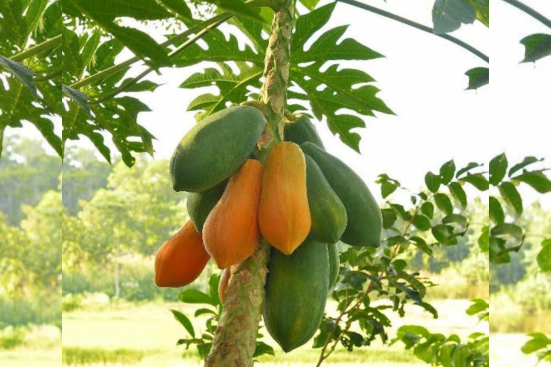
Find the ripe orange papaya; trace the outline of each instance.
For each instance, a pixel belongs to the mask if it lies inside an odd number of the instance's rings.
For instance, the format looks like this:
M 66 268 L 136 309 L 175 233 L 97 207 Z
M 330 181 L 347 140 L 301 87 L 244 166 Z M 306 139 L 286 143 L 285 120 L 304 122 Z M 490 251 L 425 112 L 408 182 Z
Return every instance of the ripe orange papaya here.
M 203 229 L 203 236 L 206 250 L 221 269 L 243 261 L 253 254 L 259 242 L 258 214 L 263 166 L 259 161 L 248 159 L 243 165 L 231 178 L 221 198 L 207 217 Z
M 272 147 L 266 159 L 264 173 L 262 179 L 262 188 L 259 212 L 259 224 L 262 235 L 266 241 L 286 255 L 291 254 L 307 237 L 311 228 L 311 218 L 307 194 L 305 157 L 298 145 L 290 142 L 280 142 Z
M 155 281 L 158 287 L 181 287 L 191 283 L 200 275 L 210 258 L 204 247 L 202 238 L 200 233 L 196 231 L 191 220 L 189 220 L 178 233 L 165 242 L 160 248 L 156 255 L 155 262 Z

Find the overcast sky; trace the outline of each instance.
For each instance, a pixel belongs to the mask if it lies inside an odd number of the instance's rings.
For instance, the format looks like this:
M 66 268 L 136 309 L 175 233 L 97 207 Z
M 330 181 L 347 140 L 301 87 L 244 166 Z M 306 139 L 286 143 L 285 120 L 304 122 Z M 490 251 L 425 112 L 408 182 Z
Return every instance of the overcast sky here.
M 527 155 L 545 157 L 551 166 L 551 118 L 549 113 L 551 98 L 551 58 L 544 59 L 535 64 L 519 64 L 524 50 L 518 41 L 531 33 L 550 32 L 545 26 L 499 0 L 490 0 L 492 15 L 492 33 L 480 23 L 463 27 L 453 34 L 492 57 L 492 73 L 491 84 L 477 91 L 465 91 L 467 77 L 463 74 L 471 68 L 486 65 L 481 59 L 454 44 L 429 34 L 344 4 L 339 4 L 326 29 L 339 25 L 351 24 L 345 36 L 354 38 L 387 57 L 377 60 L 347 64 L 360 68 L 378 80 L 375 85 L 383 91 L 379 95 L 395 112 L 396 116 L 379 114 L 376 118 L 365 118 L 367 128 L 356 130 L 363 137 L 360 144 L 361 156 L 341 143 L 339 139 L 331 134 L 323 122 L 316 124 L 329 151 L 345 161 L 364 178 L 374 193 L 379 191 L 374 181 L 379 173 L 387 173 L 415 191 L 423 184 L 424 173 L 430 170 L 437 171 L 440 165 L 451 158 L 460 167 L 471 161 L 487 161 L 495 155 L 506 152 L 510 162 L 517 162 Z M 201 69 L 189 68 L 184 70 L 165 70 L 155 81 L 164 84 L 153 93 L 143 93 L 139 96 L 154 111 L 140 114 L 139 121 L 159 139 L 154 142 L 157 158 L 169 158 L 179 140 L 195 123 L 192 113 L 186 113 L 187 104 L 198 94 L 196 90 L 178 89 L 178 85 L 189 75 Z M 430 26 L 433 0 L 392 0 L 385 2 L 372 0 L 368 3 Z M 551 14 L 551 1 L 524 0 L 543 14 Z M 34 134 L 28 127 L 24 134 Z

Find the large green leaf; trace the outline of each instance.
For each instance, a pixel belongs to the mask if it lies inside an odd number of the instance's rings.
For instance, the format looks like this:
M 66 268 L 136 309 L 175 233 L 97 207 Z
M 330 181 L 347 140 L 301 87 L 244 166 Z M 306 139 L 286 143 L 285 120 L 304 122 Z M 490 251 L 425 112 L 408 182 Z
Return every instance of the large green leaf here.
M 489 0 L 469 0 L 470 3 L 475 7 L 477 20 L 478 20 L 487 27 L 489 27 Z
M 44 0 L 5 0 L 0 2 L 0 27 L 2 34 L 0 38 L 0 49 L 2 53 L 0 57 L 0 69 L 6 78 L 4 83 L 0 84 L 0 136 L 7 127 L 14 128 L 22 127 L 22 121 L 29 121 L 43 135 L 45 139 L 58 154 L 62 153 L 60 137 L 55 133 L 53 122 L 61 111 L 61 79 L 54 71 L 61 70 L 62 65 L 60 47 L 53 46 L 17 62 L 9 59 L 19 52 L 28 48 L 31 43 L 27 43 L 33 35 L 33 43 L 41 42 L 58 35 L 60 30 L 53 18 L 56 14 L 60 19 L 60 13 L 56 13 L 56 7 L 55 3 L 47 7 L 48 2 Z M 48 30 L 39 24 L 52 26 Z M 45 12 L 49 17 L 43 19 Z
M 227 103 L 232 103 L 236 104 L 247 99 L 248 91 L 248 87 L 261 87 L 260 79 L 262 75 L 263 69 L 255 65 L 250 66 L 240 62 L 237 65 L 241 73 L 235 74 L 229 66 L 223 63 L 218 64 L 223 72 L 213 68 L 204 69 L 204 72 L 191 75 L 180 87 L 185 88 L 193 88 L 206 87 L 215 84 L 220 90 L 219 95 L 207 94 L 201 95 L 192 101 L 188 107 L 189 111 L 204 111 L 196 117 L 202 118 L 227 107 Z
M 169 60 L 166 49 L 161 46 L 151 38 L 148 34 L 133 28 L 120 26 L 115 21 L 116 18 L 125 17 L 133 18 L 137 20 L 153 20 L 169 18 L 172 15 L 167 10 L 154 0 L 143 0 L 139 1 L 127 0 L 96 0 L 92 1 L 84 0 L 64 0 L 63 4 L 64 10 L 75 16 L 86 17 L 92 19 L 103 28 L 117 38 L 137 56 L 145 60 L 153 66 L 158 66 L 169 65 Z
M 469 24 L 474 22 L 477 18 L 477 11 L 473 5 L 467 0 L 436 0 L 432 12 L 434 34 L 440 34 L 449 33 L 459 29 L 462 24 Z
M 307 53 L 304 47 L 311 37 L 327 23 L 335 7 L 334 2 L 297 18 L 291 54 L 290 77 L 290 84 L 293 88 L 288 93 L 293 111 L 310 113 L 302 102 L 308 102 L 315 117 L 321 121 L 325 115 L 330 130 L 339 136 L 344 143 L 359 152 L 360 135 L 350 130 L 365 126 L 365 122 L 358 116 L 339 112 L 345 108 L 364 116 L 375 116 L 374 111 L 385 113 L 393 113 L 377 96 L 378 88 L 368 84 L 374 81 L 367 73 L 355 69 L 341 68 L 337 63 L 324 68 L 326 62 L 346 60 L 368 60 L 382 56 L 381 55 L 352 39 L 343 38 L 346 27 L 333 28 L 322 34 L 313 43 Z M 255 87 L 261 87 L 259 81 L 262 74 L 267 43 L 262 36 L 263 23 L 250 18 L 238 17 L 232 21 L 250 40 L 255 49 L 246 46 L 241 50 L 236 38 L 232 35 L 226 36 L 219 30 L 210 31 L 203 39 L 209 48 L 205 49 L 195 44 L 174 58 L 173 63 L 178 66 L 189 66 L 205 61 L 224 63 L 231 61 L 239 63 L 240 72 L 237 76 L 229 67 L 219 64 L 223 71 L 208 69 L 203 73 L 195 74 L 183 83 L 181 87 L 190 88 L 203 87 L 215 85 L 220 91 L 219 95 L 206 94 L 198 96 L 191 104 L 188 109 L 201 111 L 199 119 L 224 107 L 226 102 L 241 102 L 254 95 L 246 87 L 248 83 Z M 244 65 L 245 61 L 254 65 Z

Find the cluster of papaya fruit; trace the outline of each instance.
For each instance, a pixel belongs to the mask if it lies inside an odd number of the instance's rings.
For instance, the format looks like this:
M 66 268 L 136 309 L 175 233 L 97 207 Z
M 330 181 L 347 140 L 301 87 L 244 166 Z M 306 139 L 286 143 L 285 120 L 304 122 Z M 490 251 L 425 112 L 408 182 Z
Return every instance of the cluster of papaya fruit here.
M 261 238 L 272 246 L 267 278 L 264 318 L 268 331 L 287 353 L 310 340 L 321 322 L 329 289 L 333 288 L 337 280 L 340 266 L 337 245 L 339 241 L 354 246 L 379 246 L 382 224 L 380 209 L 363 180 L 343 162 L 326 152 L 322 142 L 310 120 L 305 115 L 285 125 L 284 140 L 272 146 L 263 163 L 252 156 L 266 126 L 266 121 L 261 111 L 253 106 L 237 106 L 214 114 L 201 121 L 184 136 L 173 155 L 170 168 L 174 190 L 188 192 L 187 207 L 190 219 L 179 232 L 161 247 L 155 260 L 156 282 L 159 286 L 179 287 L 190 283 L 198 277 L 211 257 L 224 272 L 219 285 L 220 298 L 224 301 L 226 288 L 231 279 L 231 269 L 254 253 Z

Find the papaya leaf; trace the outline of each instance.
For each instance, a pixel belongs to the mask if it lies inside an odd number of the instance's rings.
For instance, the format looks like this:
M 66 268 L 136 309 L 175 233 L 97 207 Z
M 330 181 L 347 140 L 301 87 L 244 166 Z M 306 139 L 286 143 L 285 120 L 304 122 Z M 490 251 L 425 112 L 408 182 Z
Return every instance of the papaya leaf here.
M 64 0 L 64 11 L 68 7 L 70 13 L 75 16 L 88 17 L 92 19 L 105 30 L 110 33 L 119 40 L 126 46 L 137 56 L 141 58 L 154 67 L 162 66 L 166 66 L 170 64 L 166 49 L 161 46 L 156 42 L 147 34 L 134 28 L 121 26 L 115 23 L 115 18 L 128 17 L 138 20 L 152 20 L 165 19 L 172 16 L 167 10 L 154 0 L 143 0 L 139 2 L 128 0 L 97 0 L 93 1 L 79 0 Z
M 345 37 L 346 27 L 339 27 L 328 30 L 317 38 L 306 52 L 304 47 L 311 37 L 329 21 L 336 4 L 331 3 L 297 18 L 293 39 L 289 81 L 291 88 L 287 93 L 294 111 L 303 111 L 308 114 L 301 102 L 309 102 L 314 116 L 321 121 L 325 115 L 330 132 L 338 135 L 343 142 L 358 152 L 360 135 L 350 130 L 365 127 L 365 122 L 358 116 L 340 112 L 344 107 L 364 116 L 374 116 L 376 111 L 389 114 L 394 113 L 376 96 L 379 90 L 370 84 L 375 80 L 366 73 L 357 69 L 341 68 L 337 63 L 325 68 L 324 64 L 331 61 L 354 60 L 370 60 L 381 55 L 356 41 Z M 240 50 L 236 37 L 230 34 L 226 37 L 220 30 L 212 30 L 202 39 L 209 48 L 204 49 L 195 44 L 183 53 L 176 56 L 173 61 L 176 66 L 189 66 L 205 61 L 216 62 L 222 70 L 208 68 L 204 73 L 196 74 L 183 82 L 181 88 L 191 88 L 217 86 L 220 92 L 217 96 L 210 94 L 199 95 L 187 109 L 199 111 L 198 120 L 224 107 L 226 103 L 242 102 L 248 98 L 256 97 L 255 93 L 246 87 L 261 87 L 260 80 L 263 70 L 267 41 L 262 36 L 264 27 L 263 23 L 255 19 L 239 16 L 231 21 L 250 39 L 253 47 L 246 45 Z M 234 73 L 226 63 L 231 61 L 239 64 L 240 74 Z
M 220 63 L 219 65 L 223 72 L 213 68 L 205 69 L 203 73 L 197 73 L 192 75 L 179 86 L 182 88 L 197 88 L 209 86 L 214 84 L 218 87 L 220 91 L 219 95 L 207 94 L 201 95 L 192 101 L 188 107 L 189 111 L 204 111 L 196 117 L 199 119 L 226 108 L 228 103 L 237 103 L 246 100 L 251 86 L 259 88 L 261 87 L 260 79 L 263 73 L 263 69 L 255 65 L 249 67 L 246 63 L 239 62 L 237 65 L 241 73 L 235 74 L 231 68 L 225 63 Z
M 436 0 L 432 12 L 434 34 L 440 34 L 449 33 L 459 29 L 462 24 L 472 24 L 477 18 L 477 9 L 467 0 Z
M 468 70 L 465 74 L 469 79 L 467 90 L 475 90 L 485 85 L 489 84 L 489 68 L 483 67 L 479 67 Z
M 172 11 L 185 18 L 190 19 L 192 18 L 192 14 L 190 9 L 189 7 L 184 0 L 159 0 L 164 6 Z
M 0 55 L 0 64 L 21 82 L 31 93 L 34 97 L 38 98 L 37 89 L 36 85 L 33 81 L 34 72 L 22 64 L 18 62 L 13 61 Z
M 522 61 L 523 63 L 530 62 L 535 62 L 538 60 L 551 55 L 551 35 L 547 34 L 533 34 L 522 39 L 520 43 L 524 45 L 525 49 L 525 56 Z
M 475 7 L 477 20 L 479 21 L 487 27 L 489 27 L 489 0 L 469 0 L 470 3 Z

